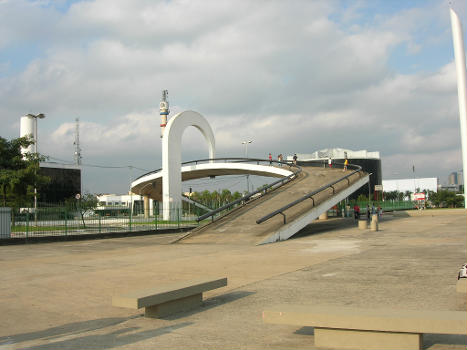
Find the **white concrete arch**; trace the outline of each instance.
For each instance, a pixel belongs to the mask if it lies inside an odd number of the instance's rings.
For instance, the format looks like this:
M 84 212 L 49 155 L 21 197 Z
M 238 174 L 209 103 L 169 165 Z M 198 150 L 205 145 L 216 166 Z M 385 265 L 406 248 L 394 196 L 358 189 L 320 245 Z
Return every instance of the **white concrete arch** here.
M 210 159 L 215 158 L 215 141 L 214 134 L 207 120 L 199 113 L 192 111 L 184 111 L 171 118 L 167 124 L 163 135 L 162 146 L 162 171 L 163 181 L 162 185 L 163 193 L 163 219 L 168 220 L 176 218 L 177 214 L 175 210 L 181 208 L 182 199 L 181 194 L 182 190 L 181 161 L 181 144 L 182 136 L 186 128 L 190 126 L 196 127 L 203 135 L 208 145 Z

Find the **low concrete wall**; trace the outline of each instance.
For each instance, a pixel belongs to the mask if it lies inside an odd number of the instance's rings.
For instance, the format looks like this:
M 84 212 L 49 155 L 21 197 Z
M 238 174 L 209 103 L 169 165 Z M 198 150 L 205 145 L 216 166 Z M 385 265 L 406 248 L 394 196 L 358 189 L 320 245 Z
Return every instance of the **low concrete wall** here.
M 25 237 L 13 238 L 8 238 L 4 239 L 0 237 L 0 246 L 9 245 L 35 243 L 45 243 L 67 241 L 89 240 L 128 237 L 150 235 L 156 235 L 160 234 L 184 232 L 190 231 L 197 227 L 187 227 L 183 228 L 169 228 L 157 230 L 137 231 L 113 232 L 106 233 L 84 234 L 52 236 L 34 236 L 26 238 Z

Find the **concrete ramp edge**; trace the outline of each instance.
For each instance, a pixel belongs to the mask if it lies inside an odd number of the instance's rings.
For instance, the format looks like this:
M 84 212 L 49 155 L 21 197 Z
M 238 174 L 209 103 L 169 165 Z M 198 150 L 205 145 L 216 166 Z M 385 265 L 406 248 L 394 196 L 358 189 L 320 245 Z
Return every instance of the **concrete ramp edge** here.
M 258 245 L 266 244 L 286 240 L 308 225 L 315 219 L 338 203 L 346 198 L 369 181 L 369 175 L 366 175 L 348 187 L 344 189 L 332 197 L 321 203 L 290 223 L 286 224 L 278 230 L 276 232 L 257 244 Z

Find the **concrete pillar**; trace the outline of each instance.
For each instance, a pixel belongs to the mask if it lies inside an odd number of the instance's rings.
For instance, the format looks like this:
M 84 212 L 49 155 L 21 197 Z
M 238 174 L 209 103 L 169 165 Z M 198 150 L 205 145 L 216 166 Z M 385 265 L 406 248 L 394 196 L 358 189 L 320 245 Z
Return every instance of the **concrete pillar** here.
M 375 222 L 379 223 L 379 218 L 378 214 L 372 214 L 371 218 L 372 216 L 372 221 L 377 221 Z
M 327 220 L 328 218 L 328 213 L 327 211 L 323 213 L 319 216 L 319 220 Z
M 148 196 L 144 196 L 143 198 L 144 202 L 144 216 L 145 218 L 149 218 L 149 198 Z
M 452 8 L 450 8 L 450 13 L 452 29 L 453 42 L 456 68 L 457 77 L 458 97 L 460 124 L 461 144 L 462 148 L 463 170 L 464 184 L 467 184 L 467 140 L 466 136 L 467 132 L 467 100 L 466 96 L 467 92 L 467 81 L 466 62 L 464 45 L 462 24 L 456 11 Z M 467 196 L 465 199 L 465 207 L 467 210 Z
M 367 220 L 365 219 L 359 219 L 358 224 L 358 228 L 361 230 L 366 230 L 368 228 L 367 224 Z
M 378 221 L 377 214 L 373 214 L 372 217 L 372 219 L 370 225 L 370 230 L 373 231 L 378 231 Z

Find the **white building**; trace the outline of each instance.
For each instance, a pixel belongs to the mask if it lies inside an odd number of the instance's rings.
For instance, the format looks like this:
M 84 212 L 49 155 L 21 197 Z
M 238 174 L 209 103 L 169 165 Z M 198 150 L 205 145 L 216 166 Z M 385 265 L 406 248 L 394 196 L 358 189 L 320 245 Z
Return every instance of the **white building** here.
M 413 178 L 411 179 L 406 179 L 382 180 L 383 190 L 385 192 L 390 192 L 394 191 L 405 192 L 407 191 L 414 192 L 418 189 L 421 191 L 427 190 L 437 192 L 438 188 L 438 178 Z
M 116 209 L 114 210 L 122 209 L 133 208 L 133 212 L 136 214 L 144 212 L 144 201 L 143 196 L 135 194 L 120 195 L 114 194 L 103 194 L 97 196 L 98 201 L 98 205 L 97 210 L 110 209 Z M 154 202 L 153 199 L 149 199 L 149 215 L 153 215 Z

